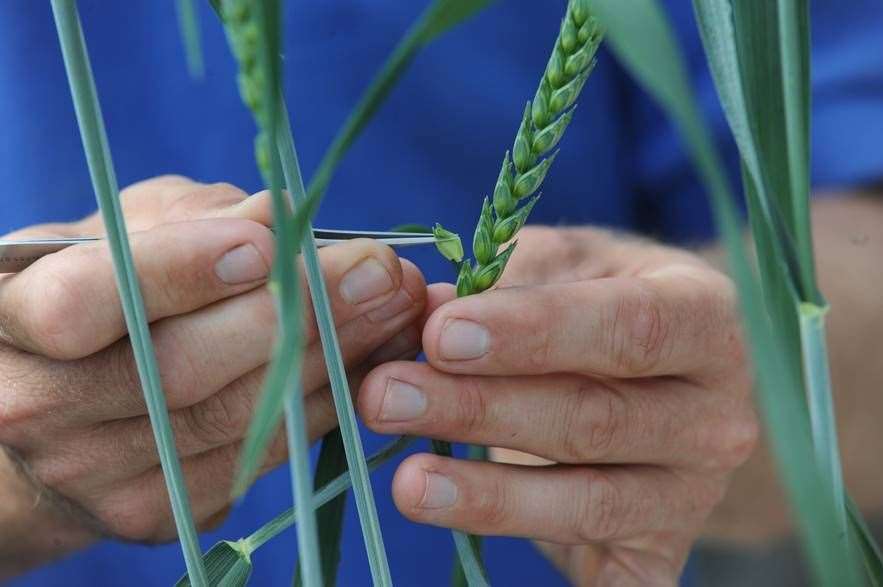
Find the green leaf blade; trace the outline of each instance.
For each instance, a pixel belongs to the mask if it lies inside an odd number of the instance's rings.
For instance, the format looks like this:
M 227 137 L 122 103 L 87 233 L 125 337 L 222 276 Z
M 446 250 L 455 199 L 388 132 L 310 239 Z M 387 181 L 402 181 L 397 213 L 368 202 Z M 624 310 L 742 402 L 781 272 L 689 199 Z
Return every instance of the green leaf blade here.
M 214 545 L 203 557 L 203 562 L 206 570 L 208 585 L 215 587 L 245 587 L 252 573 L 253 568 L 248 548 L 241 542 L 238 543 L 223 541 Z M 190 576 L 186 574 L 176 582 L 176 587 L 191 587 Z
M 194 80 L 202 80 L 204 76 L 204 64 L 199 16 L 198 10 L 193 0 L 176 0 L 177 16 L 179 29 L 184 47 L 189 74 Z
M 195 524 L 169 418 L 143 300 L 119 199 L 119 192 L 99 102 L 75 0 L 52 0 L 52 8 L 94 191 L 106 228 L 123 311 L 156 444 L 187 569 L 196 586 L 205 586 L 206 580 Z
M 375 585 L 390 586 L 392 582 L 369 474 L 351 396 L 330 302 L 318 255 L 318 250 L 311 229 L 304 236 L 303 256 L 315 314 L 342 436 L 349 469 L 353 477 L 353 490 L 373 579 Z M 280 104 L 277 137 L 277 146 L 282 162 L 289 191 L 298 207 L 308 209 L 311 197 L 306 194 L 297 158 L 291 127 L 284 106 Z
M 326 587 L 334 587 L 337 583 L 337 577 L 341 556 L 341 543 L 346 505 L 346 492 L 342 492 L 328 503 L 317 509 L 317 521 L 323 568 L 322 573 Z M 347 471 L 347 462 L 341 434 L 338 427 L 325 435 L 317 462 L 314 484 L 316 491 L 320 491 L 323 487 L 342 475 Z M 298 566 L 294 583 L 295 587 L 300 587 L 304 584 L 301 570 Z
M 592 4 L 607 27 L 608 39 L 619 59 L 663 106 L 675 122 L 709 192 L 716 222 L 727 250 L 731 274 L 736 282 L 758 382 L 756 395 L 783 480 L 793 503 L 816 577 L 824 584 L 855 584 L 848 554 L 842 547 L 831 499 L 814 461 L 799 370 L 782 367 L 793 360 L 780 332 L 772 328 L 762 294 L 744 249 L 741 227 L 721 162 L 693 97 L 679 47 L 657 0 L 593 0 Z M 727 0 L 696 0 L 694 4 L 716 85 L 747 169 L 753 180 L 760 176 L 761 162 L 756 149 L 743 88 L 734 34 L 732 8 Z M 763 254 L 776 254 L 766 249 Z

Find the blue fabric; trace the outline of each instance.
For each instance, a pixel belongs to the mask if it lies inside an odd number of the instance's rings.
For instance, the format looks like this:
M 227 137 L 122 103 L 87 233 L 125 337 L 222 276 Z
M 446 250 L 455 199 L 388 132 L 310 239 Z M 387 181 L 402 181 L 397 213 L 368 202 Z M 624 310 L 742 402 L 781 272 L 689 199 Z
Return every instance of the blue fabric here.
M 558 12 L 535 0 L 503 1 L 442 39 L 421 56 L 343 164 L 319 213 L 319 225 L 380 229 L 403 222 L 441 223 L 470 235 L 482 195 L 492 190 L 504 149 L 510 145 L 525 100 L 531 97 L 558 25 Z M 201 1 L 208 78 L 195 84 L 187 76 L 171 2 L 82 2 L 82 16 L 121 185 L 162 173 L 179 173 L 207 181 L 227 181 L 256 192 L 260 184 L 252 159 L 253 122 L 239 100 L 233 78 L 235 68 L 216 20 Z M 697 242 L 713 235 L 706 201 L 675 134 L 656 107 L 603 52 L 532 220 L 539 223 L 590 223 L 644 231 L 674 242 Z M 0 233 L 38 222 L 79 218 L 95 209 L 48 2 L 4 0 L 0 5 Z M 287 94 L 305 173 L 308 178 L 335 132 L 385 56 L 425 3 L 396 0 L 302 0 L 288 3 L 285 70 Z M 883 9 L 877 0 L 815 1 L 815 74 L 814 180 L 819 186 L 847 186 L 879 179 L 883 165 Z M 170 584 L 184 569 L 177 545 L 149 547 L 106 542 L 14 580 L 14 585 Z M 394 467 L 389 465 L 375 474 L 374 484 L 394 578 L 399 585 L 446 585 L 454 549 L 447 531 L 411 524 L 398 515 L 387 493 Z M 487 541 L 490 573 L 499 585 L 556 585 L 564 582 L 526 541 L 495 539 Z M 219 531 L 202 537 L 206 548 L 219 539 L 241 537 L 278 512 L 291 499 L 287 473 L 279 469 L 261 480 Z M 667 2 L 686 50 L 697 90 L 731 166 L 736 160 L 706 70 L 688 1 Z M 290 531 L 256 553 L 255 585 L 280 585 L 289 582 L 295 538 Z M 349 508 L 341 574 L 342 585 L 364 585 L 370 580 L 354 508 Z M 449 267 L 429 251 L 413 254 L 431 279 L 451 279 Z M 369 449 L 383 440 L 367 434 Z

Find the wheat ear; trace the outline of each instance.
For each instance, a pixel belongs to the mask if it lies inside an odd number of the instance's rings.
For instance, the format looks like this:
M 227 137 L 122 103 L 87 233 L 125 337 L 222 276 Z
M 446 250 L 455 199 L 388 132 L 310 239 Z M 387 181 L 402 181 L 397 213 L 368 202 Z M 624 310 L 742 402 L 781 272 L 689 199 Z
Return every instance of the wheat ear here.
M 460 297 L 482 292 L 498 282 L 515 247 L 516 241 L 501 251 L 501 247 L 512 239 L 524 224 L 539 197 L 537 193 L 557 154 L 556 148 L 572 118 L 576 101 L 595 64 L 595 56 L 603 35 L 601 25 L 591 14 L 585 0 L 570 0 L 550 58 L 533 100 L 528 102 L 511 152 L 506 152 L 492 199 L 485 197 L 473 241 L 474 267 L 472 261 L 462 259 L 462 247 L 455 242 L 456 236 L 437 224 L 434 231 L 439 242 L 439 251 L 447 258 L 458 263 L 457 293 Z
M 270 111 L 262 101 L 269 99 L 263 90 L 266 82 L 263 78 L 265 69 L 261 61 L 267 57 L 258 48 L 260 29 L 253 12 L 252 0 L 226 0 L 219 2 L 219 13 L 224 23 L 231 48 L 239 65 L 237 81 L 242 100 L 250 110 L 258 123 L 258 131 L 254 143 L 255 158 L 265 185 L 270 185 L 271 146 L 266 130 L 272 122 L 266 119 L 266 113 Z

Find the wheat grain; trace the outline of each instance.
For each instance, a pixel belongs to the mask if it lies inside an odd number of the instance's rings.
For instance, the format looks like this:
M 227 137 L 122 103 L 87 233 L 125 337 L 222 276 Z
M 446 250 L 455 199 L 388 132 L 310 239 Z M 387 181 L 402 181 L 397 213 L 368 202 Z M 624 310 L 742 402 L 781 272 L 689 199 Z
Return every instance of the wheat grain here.
M 600 24 L 587 8 L 585 0 L 570 0 L 550 58 L 533 100 L 528 102 L 511 152 L 506 152 L 491 201 L 486 196 L 473 239 L 475 264 L 451 254 L 457 248 L 450 243 L 457 236 L 437 225 L 434 232 L 440 243 L 439 250 L 447 258 L 459 264 L 457 291 L 460 297 L 486 290 L 497 283 L 516 245 L 515 241 L 500 252 L 501 247 L 511 240 L 524 224 L 540 196 L 537 192 L 557 155 L 557 151 L 549 154 L 558 144 L 572 119 L 576 101 L 595 64 L 595 55 L 604 34 Z

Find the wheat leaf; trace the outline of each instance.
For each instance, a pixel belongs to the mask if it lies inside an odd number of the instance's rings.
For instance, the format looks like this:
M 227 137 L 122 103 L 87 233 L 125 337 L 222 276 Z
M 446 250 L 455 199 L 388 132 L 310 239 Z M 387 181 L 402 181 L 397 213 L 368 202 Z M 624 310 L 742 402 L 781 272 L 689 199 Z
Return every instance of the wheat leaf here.
M 368 470 L 348 383 L 345 365 L 340 348 L 337 333 L 316 244 L 310 229 L 304 236 L 303 256 L 321 342 L 349 469 L 353 477 L 353 490 L 373 579 L 375 585 L 388 586 L 392 583 Z M 289 119 L 284 104 L 280 103 L 277 137 L 277 148 L 281 157 L 287 185 L 296 205 L 304 208 L 310 199 L 306 194 L 298 163 Z
M 239 63 L 239 86 L 243 99 L 252 111 L 259 128 L 255 149 L 257 163 L 270 187 L 276 236 L 276 247 L 270 284 L 276 300 L 280 333 L 268 371 L 266 383 L 244 443 L 242 461 L 234 487 L 235 492 L 242 493 L 262 463 L 267 445 L 275 433 L 280 415 L 280 408 L 284 408 L 291 477 L 295 506 L 301 521 L 297 529 L 299 559 L 308 584 L 317 587 L 322 584 L 320 555 L 315 513 L 311 505 L 312 485 L 309 464 L 309 443 L 301 382 L 303 310 L 295 253 L 309 228 L 310 206 L 304 206 L 294 216 L 292 205 L 282 193 L 282 165 L 291 166 L 291 160 L 281 161 L 276 148 L 276 139 L 284 122 L 281 118 L 281 30 L 280 26 L 281 8 L 279 0 L 228 0 L 220 4 L 221 13 L 232 49 Z
M 179 28 L 186 55 L 188 70 L 193 79 L 200 80 L 204 77 L 204 65 L 199 15 L 194 0 L 177 0 L 176 5 Z
M 323 575 L 326 586 L 331 587 L 337 584 L 337 576 L 341 555 L 341 542 L 346 504 L 346 494 L 345 491 L 316 511 L 319 533 L 319 542 L 322 553 Z M 347 471 L 347 463 L 340 428 L 335 428 L 324 436 L 316 467 L 314 485 L 317 491 Z M 304 584 L 300 566 L 295 573 L 294 586 L 299 587 Z
M 75 0 L 52 0 L 52 8 L 93 187 L 107 232 L 122 307 L 156 443 L 187 568 L 196 585 L 206 585 L 198 539 L 171 427 L 139 283 L 132 256 L 120 203 L 119 192 L 97 94 Z
M 836 516 L 819 474 L 812 457 L 806 412 L 801 402 L 802 382 L 795 378 L 795 370 L 782 367 L 787 363 L 781 333 L 772 328 L 762 302 L 763 298 L 745 252 L 738 217 L 720 160 L 694 99 L 675 37 L 657 0 L 635 0 L 625 3 L 614 0 L 593 0 L 592 4 L 607 27 L 609 41 L 619 59 L 649 92 L 657 98 L 675 122 L 709 192 L 716 221 L 728 253 L 731 273 L 737 285 L 758 381 L 757 397 L 781 474 L 796 510 L 816 576 L 825 584 L 834 584 L 845 577 L 849 582 L 850 560 L 840 544 Z M 728 69 L 736 66 L 730 8 L 721 2 L 696 0 L 697 12 L 711 62 L 718 60 L 716 79 L 721 94 L 727 94 L 726 86 L 741 87 L 738 71 Z M 732 90 L 724 107 L 736 111 L 729 117 L 738 124 L 733 132 L 748 133 L 747 115 L 738 90 Z M 753 140 L 742 135 L 741 141 Z M 773 254 L 768 249 L 760 254 Z M 744 123 L 740 131 L 738 121 Z
M 250 550 L 241 542 L 222 541 L 214 545 L 203 557 L 208 583 L 213 587 L 245 587 L 252 573 L 253 566 L 250 557 Z M 190 576 L 186 574 L 176 582 L 176 587 L 191 587 Z
M 308 195 L 319 194 L 320 199 L 327 190 L 336 169 L 349 149 L 376 113 L 420 50 L 430 42 L 489 4 L 491 0 L 434 0 L 398 43 L 349 115 L 324 155 L 308 188 Z

